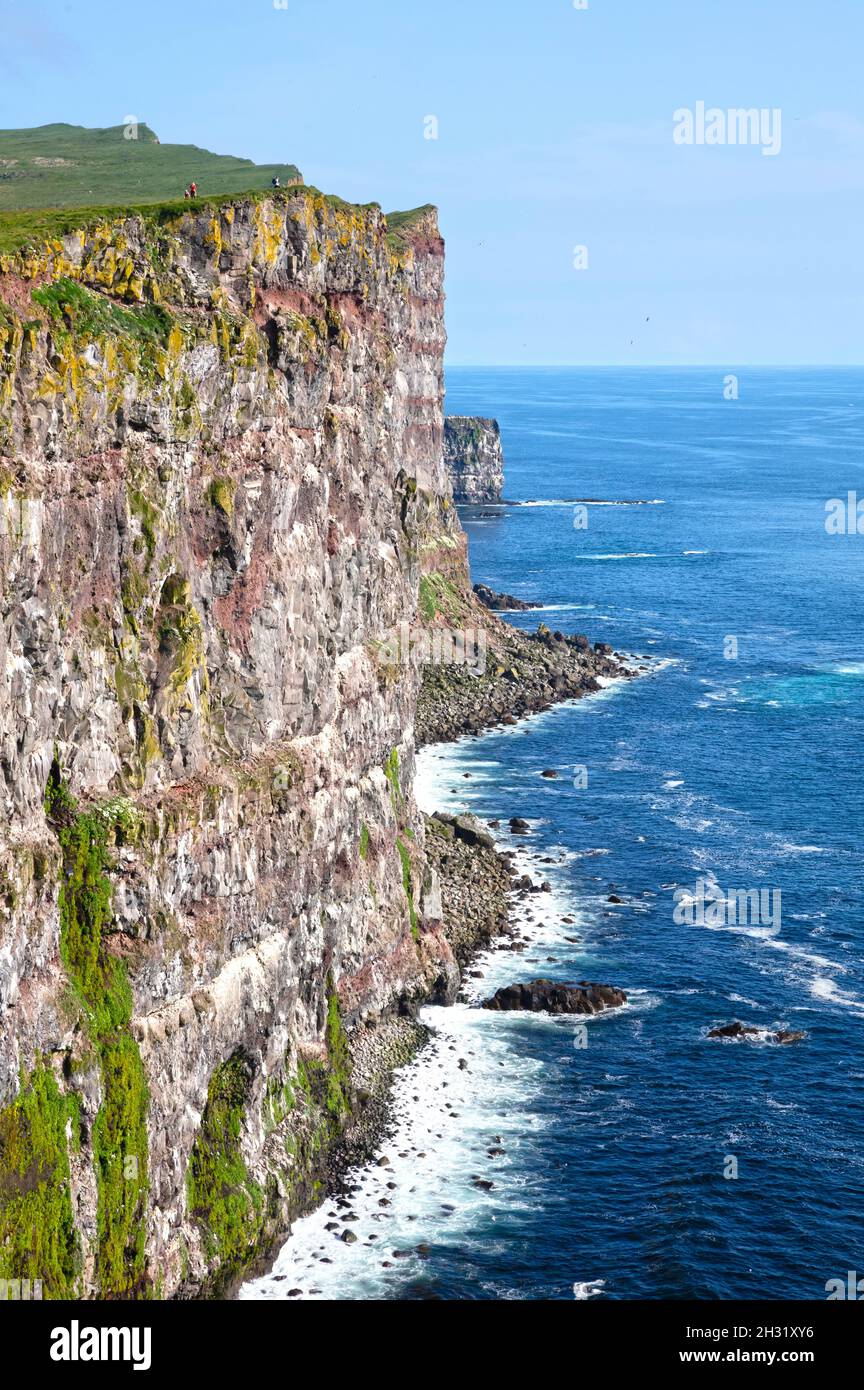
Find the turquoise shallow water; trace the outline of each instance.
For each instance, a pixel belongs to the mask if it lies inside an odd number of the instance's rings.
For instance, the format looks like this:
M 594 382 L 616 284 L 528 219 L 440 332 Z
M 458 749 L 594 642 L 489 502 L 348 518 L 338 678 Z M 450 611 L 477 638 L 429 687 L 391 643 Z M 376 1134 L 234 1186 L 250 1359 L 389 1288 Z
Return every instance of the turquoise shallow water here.
M 521 627 L 539 621 L 652 657 L 651 675 L 507 730 L 423 755 L 421 789 L 428 804 L 532 821 L 529 867 L 553 886 L 532 907 L 526 956 L 493 953 L 474 997 L 509 979 L 539 975 L 615 982 L 632 995 L 628 1009 L 588 1023 L 586 1047 L 573 1020 L 492 1016 L 468 1007 L 426 1011 L 440 1036 L 399 1083 L 391 1190 L 377 1170 L 359 1176 L 357 1244 L 347 1247 L 323 1230 L 326 1211 L 298 1226 L 271 1278 L 248 1287 L 245 1296 L 280 1297 L 293 1285 L 312 1297 L 824 1298 L 826 1281 L 864 1268 L 864 857 L 861 850 L 864 663 L 864 536 L 828 537 L 824 502 L 864 485 L 864 372 L 741 370 L 739 402 L 723 401 L 720 371 L 460 370 L 448 375 L 448 411 L 498 416 L 506 448 L 508 505 L 495 516 L 466 516 L 474 578 L 548 605 L 545 613 L 512 615 Z M 713 879 L 726 891 L 768 888 L 783 895 L 780 929 L 749 921 L 714 927 L 675 921 L 675 890 Z M 762 1029 L 754 1042 L 710 1041 L 709 1028 L 737 1017 Z M 643 506 L 588 506 L 588 529 L 573 529 L 575 498 L 651 501 Z M 806 1030 L 805 1041 L 779 1048 L 767 1036 L 780 1026 Z M 578 767 L 587 768 L 588 786 L 573 785 Z

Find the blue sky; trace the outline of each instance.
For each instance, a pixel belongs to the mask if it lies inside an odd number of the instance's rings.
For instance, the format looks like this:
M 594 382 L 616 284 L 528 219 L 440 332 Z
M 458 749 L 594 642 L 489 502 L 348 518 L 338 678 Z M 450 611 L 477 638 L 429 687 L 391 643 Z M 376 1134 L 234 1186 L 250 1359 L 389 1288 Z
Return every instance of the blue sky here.
M 191 142 L 262 161 L 294 160 L 311 183 L 355 201 L 377 200 L 388 210 L 436 202 L 448 248 L 448 360 L 454 364 L 861 363 L 864 328 L 864 83 L 864 2 L 858 0 L 589 0 L 586 10 L 564 0 L 295 0 L 278 9 L 271 0 L 149 0 L 144 7 L 100 0 L 0 0 L 0 127 L 30 126 L 58 121 L 105 127 L 133 115 L 148 121 L 164 141 Z M 783 147 L 775 158 L 757 148 L 674 144 L 672 112 L 703 100 L 708 107 L 780 108 Z M 588 269 L 573 269 L 576 246 L 587 246 Z M 424 139 L 427 116 L 437 117 L 438 139 Z

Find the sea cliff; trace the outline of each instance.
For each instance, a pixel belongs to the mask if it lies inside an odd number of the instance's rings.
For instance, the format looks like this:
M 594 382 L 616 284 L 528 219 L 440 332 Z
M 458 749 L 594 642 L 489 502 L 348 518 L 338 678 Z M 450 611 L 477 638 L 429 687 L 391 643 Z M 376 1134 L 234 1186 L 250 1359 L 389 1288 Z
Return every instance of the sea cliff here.
M 457 970 L 439 923 L 425 916 L 422 825 L 412 797 L 413 721 L 419 677 L 416 661 L 390 665 L 380 654 L 387 633 L 416 614 L 420 570 L 445 540 L 447 561 L 460 552 L 442 458 L 443 247 L 433 209 L 394 219 L 298 187 L 277 195 L 98 217 L 8 252 L 0 263 L 0 667 L 0 1000 L 0 1276 L 42 1279 L 44 1296 L 190 1294 L 224 1289 L 324 1188 L 328 1154 L 357 1111 L 348 1035 L 453 990 Z
M 447 416 L 445 420 L 444 443 L 445 462 L 452 487 L 454 502 L 465 504 L 501 501 L 504 480 L 504 460 L 499 426 L 496 420 L 478 417 Z
M 299 185 L 275 194 L 46 218 L 17 241 L 5 224 L 0 239 L 0 1000 L 0 1278 L 40 1280 L 44 1297 L 188 1297 L 229 1293 L 246 1270 L 267 1257 L 297 1214 L 321 1201 L 344 1154 L 360 1154 L 383 1113 L 389 1076 L 421 1037 L 411 1019 L 422 1000 L 452 1001 L 467 948 L 464 923 L 446 921 L 455 890 L 442 883 L 440 846 L 430 855 L 413 794 L 415 725 L 424 660 L 423 738 L 445 738 L 595 687 L 595 676 L 613 670 L 610 654 L 541 630 L 536 640 L 509 630 L 474 597 L 443 452 L 443 246 L 433 208 L 386 218 L 377 206 L 354 207 Z M 482 663 L 468 671 L 413 638 L 482 632 Z M 492 892 L 468 936 L 488 934 L 501 914 Z

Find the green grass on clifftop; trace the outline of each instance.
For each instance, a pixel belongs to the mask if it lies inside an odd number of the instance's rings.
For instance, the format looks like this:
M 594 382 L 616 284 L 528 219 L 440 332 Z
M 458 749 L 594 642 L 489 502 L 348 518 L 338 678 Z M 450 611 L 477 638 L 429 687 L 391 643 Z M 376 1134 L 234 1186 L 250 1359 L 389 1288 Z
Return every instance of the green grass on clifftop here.
M 95 130 L 61 123 L 22 130 L 0 130 L 0 209 L 37 209 L 149 203 L 182 198 L 185 187 L 194 179 L 200 196 L 231 194 L 270 188 L 272 178 L 278 175 L 283 185 L 301 180 L 295 164 L 257 165 L 248 159 L 216 154 L 193 145 L 161 144 L 152 130 L 143 123 L 137 126 L 137 139 L 125 138 L 130 125 Z

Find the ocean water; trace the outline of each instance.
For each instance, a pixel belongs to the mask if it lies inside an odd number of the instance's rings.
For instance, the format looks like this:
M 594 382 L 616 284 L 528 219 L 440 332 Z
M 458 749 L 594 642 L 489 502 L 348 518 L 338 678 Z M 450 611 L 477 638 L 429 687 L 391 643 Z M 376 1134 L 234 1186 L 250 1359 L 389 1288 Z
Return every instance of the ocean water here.
M 383 1147 L 390 1163 L 357 1173 L 352 1245 L 340 1241 L 344 1211 L 330 1203 L 297 1225 L 270 1275 L 246 1286 L 242 1297 L 538 1299 L 825 1298 L 825 1281 L 864 1269 L 864 864 L 861 845 L 864 664 L 864 536 L 828 537 L 824 503 L 864 484 L 864 372 L 742 369 L 739 401 L 725 401 L 720 370 L 461 370 L 448 373 L 448 411 L 497 416 L 505 439 L 507 504 L 493 516 L 466 515 L 474 579 L 544 603 L 545 612 L 511 615 L 521 628 L 543 621 L 648 658 L 648 673 L 504 730 L 421 755 L 418 794 L 426 809 L 468 809 L 485 818 L 528 817 L 533 833 L 516 844 L 523 866 L 550 887 L 519 907 L 528 949 L 487 953 L 468 982 L 473 1003 L 507 981 L 536 977 L 613 982 L 629 992 L 625 1009 L 589 1020 L 487 1013 L 469 1004 L 424 1011 L 436 1039 L 397 1079 L 394 1134 Z M 734 890 L 780 890 L 780 919 L 705 925 L 675 918 L 676 889 L 694 892 L 699 879 Z M 708 1030 L 737 1018 L 760 1029 L 751 1042 L 709 1040 Z M 589 505 L 587 530 L 574 527 L 574 498 L 651 505 Z M 805 1030 L 806 1039 L 784 1047 L 770 1041 L 777 1027 Z

